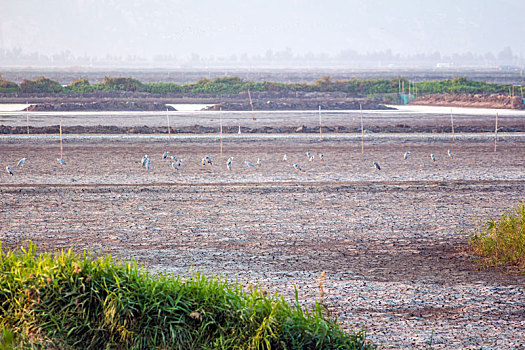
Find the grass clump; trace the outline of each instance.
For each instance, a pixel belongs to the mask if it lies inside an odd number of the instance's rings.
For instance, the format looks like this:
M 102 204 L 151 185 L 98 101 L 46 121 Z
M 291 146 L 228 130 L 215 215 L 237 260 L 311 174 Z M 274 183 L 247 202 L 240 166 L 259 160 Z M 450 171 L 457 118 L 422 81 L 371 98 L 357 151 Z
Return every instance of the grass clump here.
M 90 349 L 114 348 L 121 349 L 373 349 L 374 345 L 368 343 L 363 332 L 349 334 L 341 330 L 336 321 L 330 318 L 321 304 L 316 302 L 311 310 L 305 310 L 298 303 L 297 291 L 295 305 L 290 305 L 282 297 L 268 296 L 256 287 L 248 292 L 239 285 L 196 274 L 187 279 L 165 275 L 153 276 L 146 269 L 138 268 L 136 263 L 122 263 L 107 256 L 95 259 L 88 253 L 79 256 L 70 250 L 66 252 L 36 254 L 34 245 L 30 243 L 19 251 L 0 251 L 0 326 L 16 335 L 16 341 L 23 347 Z
M 498 219 L 489 218 L 486 222 L 479 224 L 477 230 L 472 235 L 470 241 L 470 247 L 473 253 L 479 256 L 482 263 L 489 266 L 512 266 L 516 267 L 523 273 L 525 273 L 525 204 L 523 203 L 515 208 L 504 214 Z

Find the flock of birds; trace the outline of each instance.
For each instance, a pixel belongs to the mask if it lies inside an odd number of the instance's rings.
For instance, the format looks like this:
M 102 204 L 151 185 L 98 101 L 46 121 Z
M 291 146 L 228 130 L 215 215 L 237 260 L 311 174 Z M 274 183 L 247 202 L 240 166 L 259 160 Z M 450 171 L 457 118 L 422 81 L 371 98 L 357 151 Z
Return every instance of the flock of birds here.
M 166 151 L 163 155 L 163 159 L 168 159 L 171 163 L 171 167 L 175 170 L 179 170 L 182 164 L 182 159 L 180 159 L 174 155 L 168 157 L 170 152 Z M 150 170 L 151 166 L 151 160 L 147 154 L 141 159 L 141 164 L 146 170 Z M 256 165 L 245 159 L 245 164 L 249 167 L 263 166 L 261 158 L 257 158 Z M 201 159 L 202 166 L 213 165 L 212 159 L 208 156 L 206 156 Z M 232 164 L 235 157 L 230 157 L 225 164 L 228 171 L 232 171 Z M 306 156 L 310 162 L 313 162 L 315 158 L 311 152 L 306 152 Z M 293 163 L 293 168 L 299 172 L 304 171 L 298 163 Z M 24 157 L 18 161 L 16 167 L 22 167 L 27 158 Z M 14 171 L 10 166 L 6 166 L 6 170 L 9 175 L 14 176 Z M 373 164 L 377 170 L 381 170 L 381 166 L 377 161 L 373 161 Z M 408 159 L 411 153 L 408 151 L 403 155 L 404 161 Z M 65 166 L 66 162 L 60 158 L 56 158 L 58 163 Z M 436 161 L 436 156 L 433 153 L 429 155 L 433 163 Z M 322 153 L 318 155 L 320 161 L 324 161 L 326 159 Z M 454 158 L 452 152 L 450 149 L 446 152 L 450 158 Z M 288 161 L 288 155 L 285 153 L 282 158 L 284 162 Z

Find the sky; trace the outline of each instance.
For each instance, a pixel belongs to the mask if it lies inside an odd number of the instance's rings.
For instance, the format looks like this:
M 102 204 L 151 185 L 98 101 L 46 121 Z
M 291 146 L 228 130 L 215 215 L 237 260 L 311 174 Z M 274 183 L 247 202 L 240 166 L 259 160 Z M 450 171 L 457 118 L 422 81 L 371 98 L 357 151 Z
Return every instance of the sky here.
M 169 55 L 185 57 L 195 54 L 202 56 L 229 57 L 233 55 L 264 55 L 268 50 L 277 51 L 291 50 L 294 54 L 303 55 L 309 53 L 334 55 L 347 49 L 365 53 L 389 50 L 398 55 L 439 52 L 443 55 L 470 52 L 481 54 L 489 52 L 496 54 L 509 45 L 515 55 L 525 55 L 525 0 L 439 0 L 431 1 L 413 0 L 331 0 L 319 1 L 281 0 L 239 1 L 183 0 L 0 0 L 0 49 L 10 50 L 18 48 L 25 52 L 37 52 L 48 55 L 68 51 L 77 56 L 85 55 L 99 57 L 110 55 L 151 57 L 155 55 Z

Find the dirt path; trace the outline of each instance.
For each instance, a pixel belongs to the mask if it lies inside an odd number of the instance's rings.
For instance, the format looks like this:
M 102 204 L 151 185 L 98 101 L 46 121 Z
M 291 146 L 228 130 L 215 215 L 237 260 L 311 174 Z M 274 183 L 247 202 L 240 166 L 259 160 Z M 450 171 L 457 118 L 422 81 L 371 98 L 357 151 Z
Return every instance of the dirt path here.
M 468 239 L 460 231 L 471 232 L 478 218 L 500 214 L 525 198 L 525 138 L 503 138 L 496 154 L 485 137 L 461 140 L 452 145 L 440 138 L 418 139 L 383 138 L 367 141 L 365 154 L 361 155 L 359 141 L 340 139 L 321 142 L 310 138 L 254 139 L 226 143 L 224 156 L 218 154 L 217 139 L 212 138 L 177 140 L 167 146 L 166 142 L 147 138 L 103 139 L 82 138 L 69 140 L 63 151 L 68 166 L 62 167 L 56 162 L 57 142 L 43 139 L 0 143 L 0 164 L 12 164 L 25 155 L 28 159 L 23 168 L 14 168 L 16 176 L 0 175 L 0 238 L 4 247 L 14 247 L 31 238 L 41 249 L 74 248 L 109 253 L 127 259 L 137 259 L 157 271 L 187 275 L 192 268 L 208 274 L 223 275 L 246 284 L 262 282 L 266 288 L 292 298 L 294 284 L 298 289 L 301 300 L 319 297 L 319 284 L 324 284 L 326 303 L 347 329 L 366 328 L 372 340 L 388 348 L 472 348 L 519 348 L 525 346 L 525 313 L 524 276 L 513 276 L 497 270 L 480 271 L 463 249 Z M 166 149 L 184 159 L 180 171 L 175 173 L 161 156 Z M 152 169 L 148 173 L 138 163 L 146 152 L 152 159 Z M 325 161 L 307 161 L 305 151 L 325 154 Z M 243 160 L 255 161 L 262 157 L 263 167 L 248 168 Z M 199 159 L 209 154 L 215 165 L 203 167 Z M 228 173 L 224 162 L 234 156 L 233 171 Z M 305 172 L 294 171 L 291 162 L 300 163 Z M 374 159 L 383 166 L 380 172 L 371 165 Z M 408 160 L 402 159 L 406 149 L 412 151 Z M 446 155 L 450 147 L 454 152 L 453 160 Z M 437 162 L 430 161 L 429 153 L 436 154 Z M 288 162 L 281 161 L 284 151 L 288 156 Z

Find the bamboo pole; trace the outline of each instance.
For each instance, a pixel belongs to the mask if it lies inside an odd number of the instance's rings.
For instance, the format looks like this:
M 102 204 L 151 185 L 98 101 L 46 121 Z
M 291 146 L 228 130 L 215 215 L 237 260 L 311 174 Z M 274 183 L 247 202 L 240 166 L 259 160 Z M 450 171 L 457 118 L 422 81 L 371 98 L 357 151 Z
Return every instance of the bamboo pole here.
M 362 109 L 362 105 L 360 102 L 360 112 L 361 130 L 361 149 L 363 155 L 364 153 L 364 133 L 363 118 Z
M 319 104 L 319 129 L 320 137 L 320 141 L 322 141 L 322 120 L 321 111 L 321 107 Z
M 251 108 L 252 112 L 252 120 L 255 120 L 254 109 L 252 100 L 250 91 L 248 88 L 248 94 Z
M 62 133 L 61 120 L 59 123 L 60 142 L 60 159 L 63 159 L 63 152 L 62 137 Z
M 455 141 L 454 124 L 452 109 L 451 107 L 450 114 L 451 120 L 451 124 L 452 134 L 453 142 Z
M 495 125 L 495 129 L 494 144 L 494 152 L 498 151 L 497 150 L 497 139 L 498 123 L 498 113 L 496 113 Z
M 223 153 L 223 135 L 222 118 L 222 108 L 220 108 L 220 154 L 222 157 Z
M 166 113 L 167 111 L 166 116 L 167 120 L 168 134 L 168 138 L 171 138 L 171 134 L 170 123 L 169 117 L 168 108 L 166 108 Z

